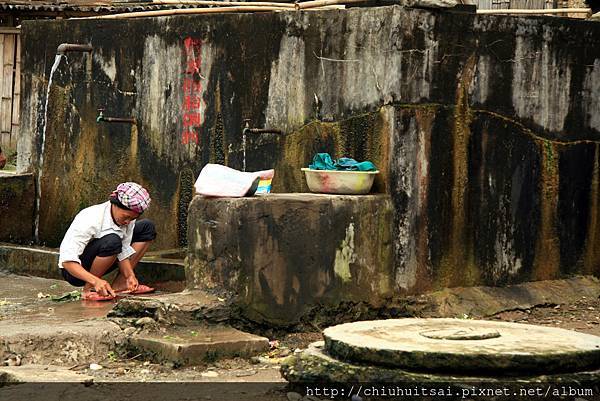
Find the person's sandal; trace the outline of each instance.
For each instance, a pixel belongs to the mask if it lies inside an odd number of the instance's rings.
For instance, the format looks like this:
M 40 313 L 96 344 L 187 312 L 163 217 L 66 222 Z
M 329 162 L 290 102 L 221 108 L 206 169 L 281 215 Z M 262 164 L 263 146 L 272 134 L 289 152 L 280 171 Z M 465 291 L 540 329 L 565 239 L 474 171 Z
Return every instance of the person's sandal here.
M 141 284 L 140 283 L 135 291 L 133 291 L 127 290 L 118 292 L 117 294 L 128 294 L 135 295 L 142 294 L 151 293 L 155 291 L 155 288 L 150 287 L 146 285 Z

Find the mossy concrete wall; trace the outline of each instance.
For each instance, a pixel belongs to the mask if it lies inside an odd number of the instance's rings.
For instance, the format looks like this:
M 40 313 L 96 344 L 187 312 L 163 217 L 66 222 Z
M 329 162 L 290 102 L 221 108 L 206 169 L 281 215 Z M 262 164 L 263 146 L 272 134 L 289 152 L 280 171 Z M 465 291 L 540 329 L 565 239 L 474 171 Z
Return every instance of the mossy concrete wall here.
M 335 307 L 342 302 L 365 302 L 374 306 L 383 306 L 394 293 L 394 268 L 390 221 L 393 215 L 391 198 L 386 195 L 333 195 L 300 193 L 240 198 L 225 198 L 209 199 L 199 196 L 194 197 L 189 210 L 189 233 L 190 247 L 187 260 L 186 275 L 188 286 L 220 292 L 241 308 L 244 316 L 254 321 L 288 325 L 321 308 Z
M 35 193 L 34 178 L 32 174 L 0 174 L 0 242 L 10 242 L 27 243 L 33 241 L 34 202 L 35 198 Z
M 600 275 L 600 228 L 598 204 L 600 149 L 600 23 L 547 17 L 526 18 L 464 14 L 394 7 L 324 11 L 188 16 L 123 20 L 36 21 L 23 23 L 23 98 L 18 170 L 41 171 L 40 241 L 56 246 L 73 216 L 83 206 L 104 200 L 116 183 L 126 179 L 146 184 L 155 199 L 149 216 L 159 223 L 158 246 L 168 248 L 185 242 L 187 205 L 191 198 L 191 184 L 204 164 L 214 162 L 251 170 L 276 168 L 275 191 L 296 192 L 307 190 L 299 171 L 317 151 L 375 161 L 383 173 L 376 183 L 376 191 L 389 193 L 393 201 L 394 280 L 397 292 L 414 293 L 445 286 L 508 283 L 565 276 L 580 273 Z M 56 47 L 63 42 L 92 44 L 92 54 L 71 53 L 61 62 L 49 92 L 44 165 L 39 166 L 48 79 Z M 241 134 L 245 118 L 254 126 L 281 129 L 286 135 L 265 134 L 248 137 L 244 148 Z M 95 123 L 98 108 L 105 108 L 105 116 L 136 117 L 137 125 Z

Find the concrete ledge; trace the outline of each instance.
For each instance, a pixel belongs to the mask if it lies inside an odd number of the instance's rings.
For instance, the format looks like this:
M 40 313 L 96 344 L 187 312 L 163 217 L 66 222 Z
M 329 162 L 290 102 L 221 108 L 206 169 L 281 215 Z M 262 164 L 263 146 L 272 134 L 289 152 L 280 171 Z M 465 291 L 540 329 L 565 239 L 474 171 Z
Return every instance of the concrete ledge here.
M 59 254 L 57 250 L 52 248 L 13 245 L 5 243 L 0 243 L 0 271 L 23 275 L 30 275 L 40 277 L 56 279 L 62 279 L 58 265 L 58 260 Z
M 346 301 L 365 302 L 375 306 L 382 305 L 393 292 L 393 263 L 391 234 L 392 216 L 392 201 L 385 195 L 348 196 L 296 193 L 298 194 L 275 194 L 262 197 L 209 199 L 196 196 L 190 206 L 188 216 L 188 235 L 189 251 L 186 272 L 188 285 L 192 288 L 210 289 L 227 293 L 248 319 L 284 326 L 296 323 L 317 305 L 334 306 Z
M 32 174 L 3 174 L 0 178 L 0 241 L 8 241 L 18 243 L 28 243 L 33 240 L 34 214 L 35 192 L 34 178 Z
M 62 280 L 58 265 L 59 251 L 55 248 L 48 248 L 28 246 L 22 246 L 5 243 L 0 243 L 0 271 L 10 272 L 16 274 L 58 279 Z M 183 282 L 185 279 L 185 270 L 183 260 L 164 258 L 151 257 L 142 259 L 136 268 L 136 274 L 140 282 L 148 283 L 171 282 Z
M 185 282 L 185 266 L 183 260 L 169 259 L 163 258 L 149 259 L 143 258 L 138 264 L 135 270 L 138 280 L 143 283 Z M 183 283 L 180 288 L 183 289 Z

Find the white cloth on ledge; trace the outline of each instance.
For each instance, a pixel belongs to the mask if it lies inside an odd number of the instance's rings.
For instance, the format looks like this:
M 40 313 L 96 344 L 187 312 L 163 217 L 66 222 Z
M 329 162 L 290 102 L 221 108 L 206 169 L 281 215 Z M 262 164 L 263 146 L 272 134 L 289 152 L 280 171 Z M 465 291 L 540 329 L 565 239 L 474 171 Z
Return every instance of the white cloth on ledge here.
M 196 192 L 201 195 L 211 197 L 242 197 L 246 195 L 257 178 L 265 180 L 272 179 L 274 175 L 274 169 L 254 172 L 243 172 L 218 164 L 207 164 L 201 171 L 194 185 Z

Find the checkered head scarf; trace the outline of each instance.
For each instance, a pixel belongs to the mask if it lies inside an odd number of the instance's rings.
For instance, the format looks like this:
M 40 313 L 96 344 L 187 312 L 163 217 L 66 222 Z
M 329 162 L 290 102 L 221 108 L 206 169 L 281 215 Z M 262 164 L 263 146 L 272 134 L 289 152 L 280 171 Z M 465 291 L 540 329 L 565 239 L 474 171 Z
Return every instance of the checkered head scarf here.
M 118 185 L 115 191 L 111 192 L 110 199 L 112 200 L 116 200 L 128 209 L 141 214 L 149 207 L 151 200 L 148 191 L 138 184 L 133 182 L 126 182 Z

